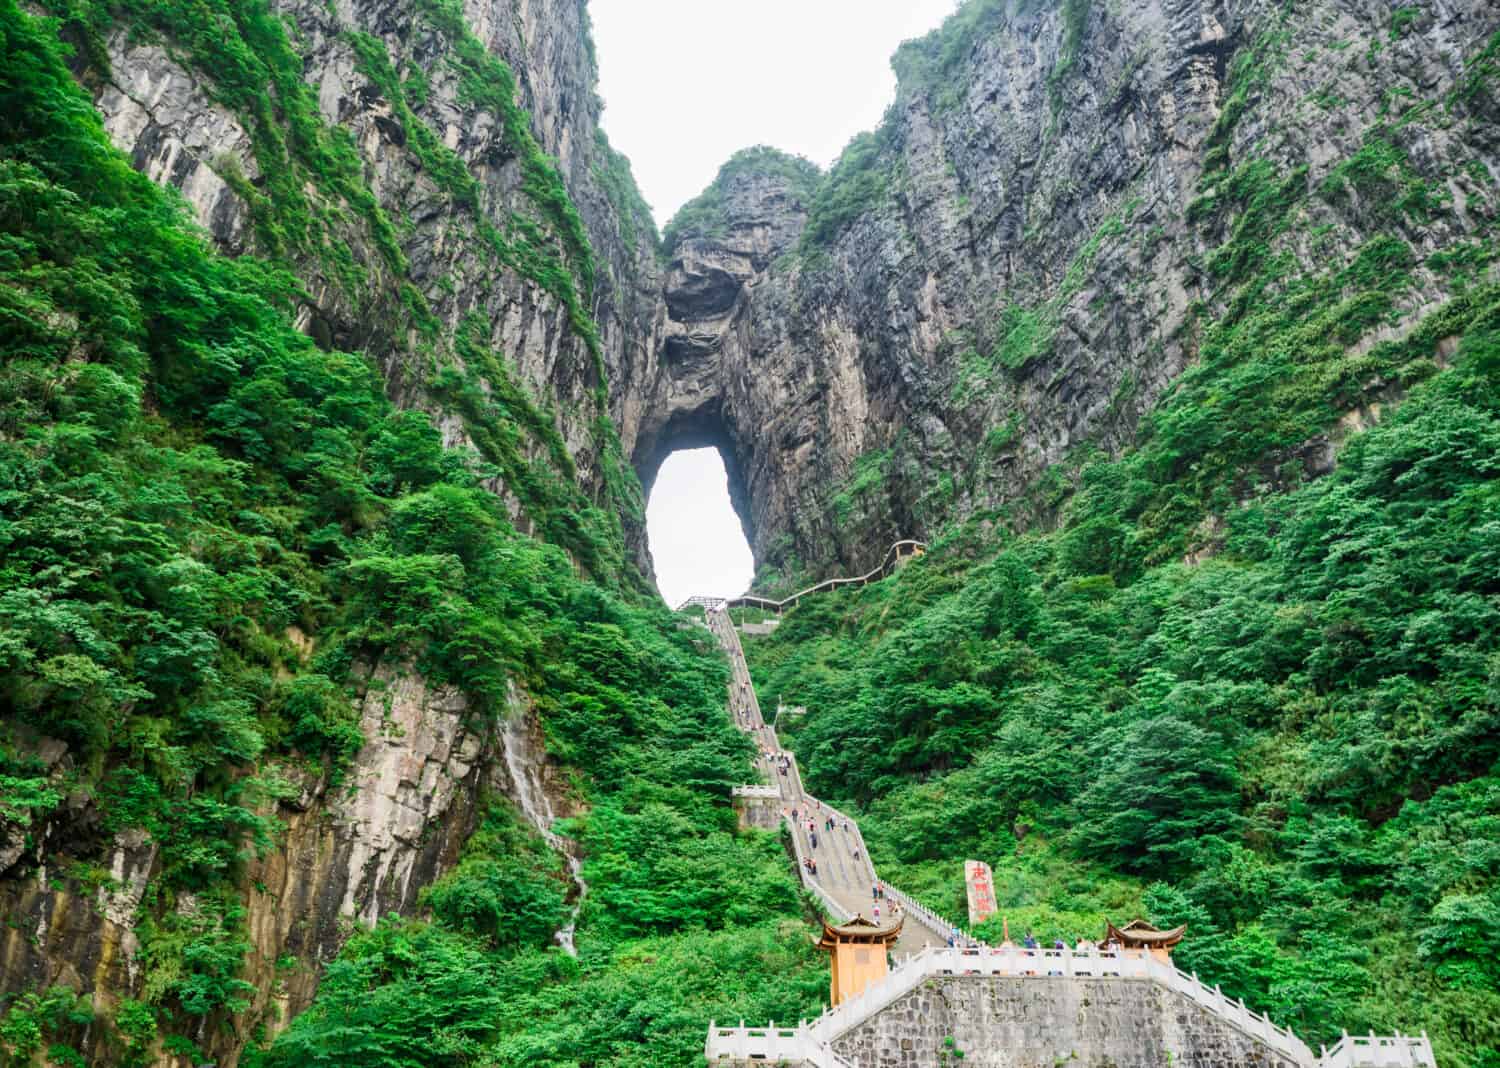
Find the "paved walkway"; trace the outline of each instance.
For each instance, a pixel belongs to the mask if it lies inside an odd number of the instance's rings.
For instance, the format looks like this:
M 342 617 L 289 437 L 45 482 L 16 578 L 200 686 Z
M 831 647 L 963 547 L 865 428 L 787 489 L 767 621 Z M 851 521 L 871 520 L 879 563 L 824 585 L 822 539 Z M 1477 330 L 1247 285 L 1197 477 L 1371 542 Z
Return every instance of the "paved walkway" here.
M 810 857 L 818 867 L 815 876 L 802 867 L 803 882 L 844 914 L 833 917 L 841 922 L 857 913 L 873 920 L 877 906 L 882 927 L 896 914 L 904 917 L 903 933 L 893 948 L 896 954 L 914 954 L 927 947 L 946 947 L 952 929 L 893 888 L 882 886 L 883 898 L 873 896 L 878 880 L 856 821 L 825 804 L 804 790 L 796 757 L 785 753 L 786 770 L 782 772 L 782 749 L 773 728 L 762 717 L 736 630 L 726 611 L 710 607 L 706 612 L 707 624 L 728 656 L 731 665 L 730 706 L 738 726 L 753 737 L 761 754 L 756 763 L 766 781 L 779 789 L 784 817 L 792 826 L 798 862 Z

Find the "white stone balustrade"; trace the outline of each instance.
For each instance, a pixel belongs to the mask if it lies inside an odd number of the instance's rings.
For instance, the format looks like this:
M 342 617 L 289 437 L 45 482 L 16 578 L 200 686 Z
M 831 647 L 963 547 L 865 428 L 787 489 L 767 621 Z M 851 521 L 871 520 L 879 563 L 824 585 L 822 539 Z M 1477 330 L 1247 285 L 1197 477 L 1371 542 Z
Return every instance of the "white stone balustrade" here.
M 932 948 L 905 959 L 885 977 L 809 1024 L 804 1022 L 768 1037 L 769 1028 L 711 1028 L 704 1053 L 710 1062 L 726 1059 L 801 1059 L 814 1066 L 837 1065 L 831 1042 L 857 1027 L 929 979 L 939 977 L 1005 977 L 1039 981 L 1080 978 L 1154 982 L 1184 996 L 1247 1035 L 1257 1039 L 1282 1056 L 1305 1068 L 1436 1068 L 1431 1046 L 1426 1036 L 1347 1036 L 1319 1057 L 1293 1033 L 1183 971 L 1141 950 L 1100 950 L 1084 951 L 981 946 L 966 948 Z
M 1435 1062 L 1430 1041 L 1424 1032 L 1419 1036 L 1404 1036 L 1398 1033 L 1394 1036 L 1352 1036 L 1345 1032 L 1342 1039 L 1331 1049 L 1324 1049 L 1319 1062 L 1319 1068 L 1430 1068 Z
M 742 1021 L 738 1027 L 723 1027 L 710 1022 L 706 1056 L 712 1062 L 720 1059 L 737 1060 L 802 1061 L 821 1066 L 827 1064 L 822 1055 L 826 1051 L 808 1035 L 805 1022 L 794 1028 L 748 1027 Z
M 754 798 L 779 800 L 781 796 L 780 790 L 774 786 L 753 784 L 736 786 L 732 788 L 732 796 Z

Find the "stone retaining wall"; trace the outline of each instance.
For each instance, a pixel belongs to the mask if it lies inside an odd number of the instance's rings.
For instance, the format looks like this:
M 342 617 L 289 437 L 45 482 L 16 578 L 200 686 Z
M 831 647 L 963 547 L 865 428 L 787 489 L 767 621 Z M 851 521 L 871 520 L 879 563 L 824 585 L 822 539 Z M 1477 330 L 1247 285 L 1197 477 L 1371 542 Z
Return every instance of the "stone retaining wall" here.
M 1110 978 L 1036 979 L 952 976 L 929 980 L 832 1043 L 834 1051 L 848 1063 L 863 1068 L 923 1068 L 960 1065 L 970 1068 L 1164 1068 L 1296 1068 L 1295 1064 L 1192 1002 L 1154 983 Z

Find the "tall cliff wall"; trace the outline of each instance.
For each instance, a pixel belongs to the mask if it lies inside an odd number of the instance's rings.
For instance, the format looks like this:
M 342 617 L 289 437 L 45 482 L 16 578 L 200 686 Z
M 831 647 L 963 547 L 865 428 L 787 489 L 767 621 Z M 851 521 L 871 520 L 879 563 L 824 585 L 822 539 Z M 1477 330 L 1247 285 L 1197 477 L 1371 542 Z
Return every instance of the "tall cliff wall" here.
M 1449 263 L 1477 237 L 1486 251 L 1496 206 L 1496 96 L 1488 85 L 1498 21 L 1492 5 L 1458 1 L 1404 8 L 1358 0 L 1291 5 L 1203 0 L 1106 4 L 1074 0 L 1059 4 L 971 3 L 938 34 L 903 47 L 894 60 L 902 87 L 880 130 L 855 140 L 828 178 L 807 181 L 785 157 L 752 153 L 730 162 L 715 187 L 668 228 L 667 319 L 654 423 L 642 431 L 636 459 L 646 473 L 676 435 L 725 444 L 764 583 L 790 572 L 869 566 L 868 553 L 900 536 L 928 536 L 953 517 L 988 513 L 1017 525 L 1048 520 L 1080 461 L 1126 447 L 1179 374 L 1228 342 L 1269 301 L 1330 281 L 1298 310 L 1305 324 L 1342 300 L 1379 299 L 1379 313 L 1335 331 L 1348 352 L 1399 336 L 1473 277 Z M 1233 458 L 1223 480 L 1236 494 L 1296 453 L 1312 475 L 1326 469 L 1328 447 L 1298 438 Z M 1309 424 L 1304 439 L 1391 393 L 1391 376 L 1370 375 Z M 1382 279 L 1331 277 L 1384 237 L 1406 248 Z
M 191 15 L 158 9 L 108 23 L 71 20 L 66 29 L 79 44 L 78 74 L 91 88 L 111 139 L 150 177 L 179 189 L 222 250 L 286 257 L 306 285 L 297 323 L 324 347 L 367 352 L 379 363 L 395 401 L 439 414 L 448 444 L 474 447 L 501 470 L 492 487 L 511 496 L 513 514 L 532 530 L 547 527 L 540 515 L 558 503 L 522 489 L 525 462 L 548 459 L 547 428 L 555 426 L 567 451 L 559 472 L 611 515 L 623 513 L 632 547 L 643 543 L 633 491 L 610 467 L 613 436 L 597 419 L 609 414 L 628 444 L 641 417 L 637 384 L 652 362 L 659 299 L 654 226 L 624 163 L 603 138 L 586 9 L 580 0 L 499 0 L 464 5 L 376 3 L 229 5 L 226 41 L 204 42 Z M 543 412 L 515 458 L 473 427 L 501 377 L 513 379 Z
M 176 240 L 185 278 L 202 254 L 169 210 L 147 218 L 155 201 L 118 183 L 92 195 L 149 261 L 113 275 L 120 252 L 96 231 L 49 255 L 56 219 L 19 216 L 7 185 L 3 228 L 25 251 L 5 264 L 7 292 L 42 294 L 22 318 L 53 323 L 45 343 L 6 326 L 5 428 L 5 594 L 89 618 L 119 643 L 91 641 L 87 627 L 42 632 L 8 610 L 0 702 L 0 1012 L 19 1004 L 0 1054 L 22 1056 L 28 992 L 69 987 L 93 1007 L 56 1025 L 91 1063 L 179 1063 L 156 1041 L 121 1053 L 131 1006 L 160 1006 L 162 1029 L 190 1027 L 196 1056 L 233 1066 L 251 1038 L 269 1039 L 311 1001 L 323 969 L 356 926 L 417 911 L 420 894 L 455 863 L 491 795 L 510 795 L 539 826 L 576 808 L 577 795 L 545 753 L 542 725 L 524 688 L 460 678 L 422 653 L 424 639 L 456 625 L 499 552 L 512 561 L 527 533 L 567 549 L 578 571 L 607 589 L 640 592 L 641 503 L 617 435 L 640 418 L 630 384 L 650 362 L 658 299 L 655 228 L 627 170 L 601 133 L 585 5 L 577 0 L 456 5 L 252 3 L 53 6 L 75 76 L 93 100 L 109 140 L 150 180 L 177 190 L 219 251 L 255 265 L 219 276 L 218 307 L 177 322 L 159 318 L 161 293 L 182 281 L 151 242 Z M 435 616 L 404 637 L 352 637 L 357 581 L 345 568 L 403 501 L 438 483 L 459 494 L 471 479 L 501 496 L 519 537 L 482 506 L 437 521 L 410 546 L 461 585 L 423 594 Z M 31 189 L 92 182 L 112 164 L 46 77 L 48 55 L 30 39 L 32 15 L 4 9 L 7 119 L 1 163 L 52 166 Z M 78 414 L 30 404 L 29 384 L 55 373 L 52 396 L 82 396 L 75 374 L 85 365 L 121 384 L 111 433 L 68 461 L 107 489 L 98 500 L 45 464 L 18 436 Z M 514 673 L 521 595 L 562 596 L 566 572 L 541 555 L 505 578 L 507 610 L 482 609 L 488 633 L 463 638 L 481 671 Z M 47 672 L 62 664 L 129 683 L 101 702 L 101 725 L 83 732 Z M 259 283 L 284 269 L 265 291 L 290 296 L 292 324 L 330 358 L 308 358 L 272 314 L 227 341 L 217 325 L 261 313 Z M 390 412 L 363 395 L 362 356 L 371 356 L 391 401 L 432 414 L 442 440 L 429 441 L 424 420 L 379 428 Z M 91 506 L 97 539 L 61 544 L 35 510 L 48 492 L 60 493 L 69 528 Z M 285 361 L 256 385 L 267 405 L 243 423 L 257 443 L 222 432 L 266 358 Z M 175 343 L 209 358 L 173 396 L 160 350 Z M 111 450 L 135 446 L 133 419 L 155 424 L 151 461 L 132 453 L 116 485 Z M 50 287 L 48 268 L 83 251 L 93 285 Z M 187 635 L 167 684 L 146 633 Z M 69 557 L 102 586 L 53 581 L 36 561 Z M 50 154 L 25 141 L 32 108 L 63 101 L 38 124 L 64 147 Z M 178 484 L 172 445 L 214 458 Z M 178 494 L 164 513 L 131 498 L 137 477 L 151 493 Z M 114 309 L 99 344 L 78 324 L 104 305 Z M 137 533 L 133 550 L 103 547 L 118 520 Z M 177 570 L 165 585 L 124 576 L 159 566 Z M 308 490 L 329 505 L 310 540 Z M 111 363 L 114 344 L 152 359 Z M 233 516 L 213 534 L 208 513 L 223 505 Z M 440 543 L 461 535 L 467 547 L 445 555 Z M 180 307 L 204 297 L 196 276 Z

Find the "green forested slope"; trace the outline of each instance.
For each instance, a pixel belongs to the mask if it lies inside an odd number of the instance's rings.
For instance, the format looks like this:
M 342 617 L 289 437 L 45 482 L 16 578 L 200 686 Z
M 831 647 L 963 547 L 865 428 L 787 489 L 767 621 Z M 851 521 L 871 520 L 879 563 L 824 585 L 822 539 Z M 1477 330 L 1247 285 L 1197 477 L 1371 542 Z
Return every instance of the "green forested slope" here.
M 962 859 L 971 856 L 994 864 L 1002 915 L 1046 938 L 1096 936 L 1105 915 L 1191 925 L 1178 960 L 1316 1042 L 1349 1031 L 1430 1031 L 1444 1065 L 1494 1065 L 1500 1057 L 1500 977 L 1493 960 L 1492 920 L 1500 911 L 1500 372 L 1500 290 L 1480 285 L 1412 338 L 1413 348 L 1461 335 L 1452 366 L 1417 386 L 1392 416 L 1344 444 L 1334 473 L 1283 495 L 1264 495 L 1227 510 L 1221 550 L 1196 564 L 1173 559 L 1183 533 L 1142 502 L 1191 496 L 1192 475 L 1154 479 L 1165 440 L 1195 444 L 1217 459 L 1223 451 L 1179 429 L 1201 409 L 1200 388 L 1223 396 L 1225 373 L 1206 367 L 1152 418 L 1153 437 L 1120 460 L 1084 466 L 1080 491 L 1053 533 L 1010 536 L 979 520 L 954 531 L 892 581 L 804 602 L 771 637 L 746 643 L 763 702 L 808 706 L 807 716 L 782 722 L 815 791 L 859 804 L 877 862 L 946 911 L 962 912 Z
M 591 856 L 579 962 L 546 948 L 566 913 L 560 863 L 498 798 L 458 868 L 428 893 L 431 917 L 357 935 L 330 970 L 320 1001 L 264 1059 L 270 1064 L 472 1064 L 486 1048 L 535 1063 L 639 1063 L 644 1042 L 686 1064 L 710 1015 L 793 1016 L 813 1005 L 822 980 L 805 945 L 777 933 L 801 908 L 773 840 L 734 835 L 727 786 L 748 776 L 747 747 L 724 715 L 721 662 L 607 567 L 594 572 L 626 593 L 583 579 L 562 549 L 516 533 L 481 480 L 494 473 L 480 456 L 444 450 L 427 415 L 394 409 L 362 355 L 323 351 L 290 326 L 294 279 L 271 261 L 216 256 L 175 196 L 155 187 L 108 144 L 90 101 L 68 71 L 57 25 L 0 0 L 0 459 L 0 814 L 7 828 L 36 834 L 62 805 L 98 812 L 95 830 L 50 852 L 50 880 L 86 892 L 110 881 L 98 863 L 113 832 L 140 828 L 163 846 L 137 922 L 141 992 L 102 1018 L 62 986 L 0 1001 L 0 1065 L 83 1064 L 69 1043 L 88 1026 L 116 1064 L 145 1064 L 154 1042 L 197 1063 L 196 1039 L 244 1028 L 244 858 L 276 847 L 280 766 L 327 766 L 336 779 L 361 740 L 350 694 L 356 665 L 409 661 L 430 680 L 459 685 L 479 726 L 504 710 L 507 679 L 521 680 L 536 699 L 552 751 L 578 770 L 590 811 L 574 830 Z M 480 407 L 475 425 L 511 443 L 541 426 L 521 403 Z M 21 752 L 34 731 L 66 741 L 72 760 L 61 778 Z M 548 472 L 565 512 L 576 522 L 589 510 L 574 484 Z
M 1179 960 L 1315 1042 L 1349 1031 L 1430 1031 L 1444 1065 L 1500 1064 L 1500 976 L 1491 960 L 1491 923 L 1500 910 L 1500 294 L 1495 278 L 1493 143 L 1500 36 L 1479 41 L 1445 91 L 1388 93 L 1345 158 L 1310 162 L 1306 124 L 1280 117 L 1338 108 L 1337 99 L 1270 97 L 1276 64 L 1309 45 L 1286 27 L 1310 9 L 1289 6 L 1227 63 L 1226 100 L 1207 139 L 1186 223 L 1194 299 L 1181 335 L 1194 357 L 1116 456 L 1079 442 L 1022 497 L 940 528 L 932 553 L 890 582 L 803 602 L 771 637 L 746 643 L 764 704 L 808 707 L 778 726 L 803 759 L 813 791 L 860 807 L 877 864 L 944 912 L 962 913 L 964 857 L 990 861 L 1013 935 L 1097 936 L 1105 916 L 1192 925 Z M 978 371 L 1021 367 L 1043 354 L 1098 257 L 1165 239 L 1138 224 L 1133 200 L 1091 234 L 1046 302 L 1003 315 L 994 348 L 949 404 L 992 403 L 1000 377 Z M 944 77 L 999 5 L 976 3 L 896 59 L 903 76 L 949 108 Z M 1016 413 L 963 453 L 1001 458 L 1027 430 Z M 1375 72 L 1421 11 L 1403 8 L 1361 62 Z M 1096 294 L 1084 328 L 1130 313 Z M 1110 406 L 1128 402 L 1138 384 L 1126 374 Z M 1422 148 L 1442 138 L 1453 156 L 1440 164 Z M 940 473 L 924 470 L 932 494 L 950 490 Z M 1165 284 L 1145 271 L 1131 285 Z

